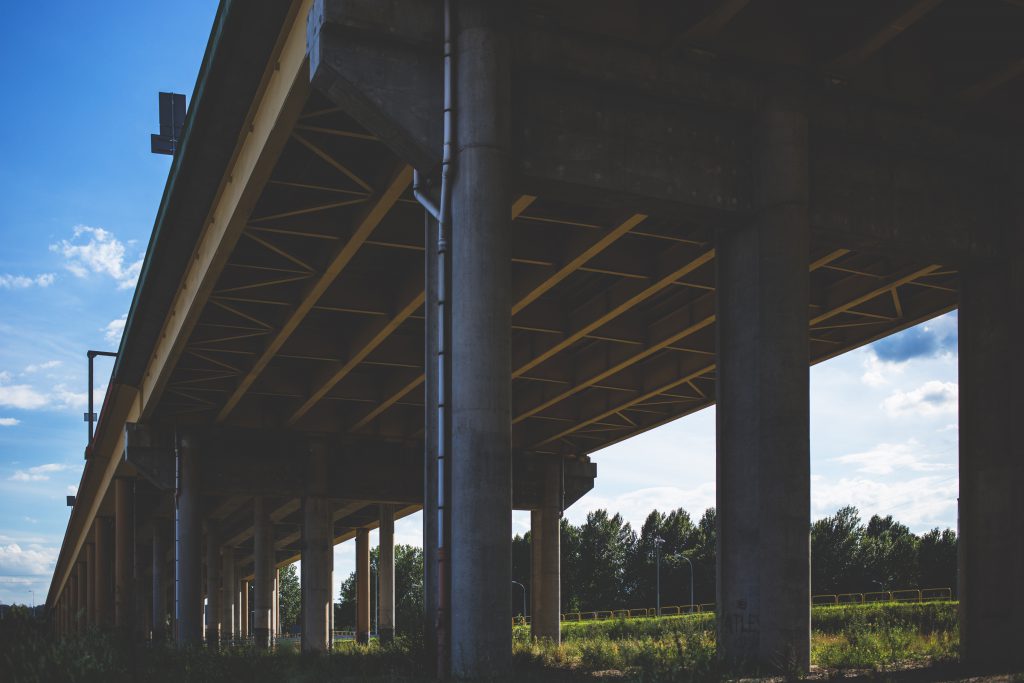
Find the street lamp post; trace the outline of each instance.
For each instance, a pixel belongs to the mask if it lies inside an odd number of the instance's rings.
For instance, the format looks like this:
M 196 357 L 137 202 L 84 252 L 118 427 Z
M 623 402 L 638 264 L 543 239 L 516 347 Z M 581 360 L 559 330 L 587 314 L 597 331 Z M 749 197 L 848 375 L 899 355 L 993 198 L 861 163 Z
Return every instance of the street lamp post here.
M 694 571 L 692 563 L 688 557 L 684 554 L 680 554 L 680 557 L 688 563 L 690 571 L 690 593 L 691 597 L 690 604 L 690 612 L 692 615 L 694 608 Z
M 656 537 L 654 541 L 656 553 L 656 615 L 660 617 L 661 615 L 660 588 L 660 550 L 665 541 L 661 537 Z
M 527 604 L 527 590 L 524 584 L 514 580 L 512 580 L 512 583 L 518 586 L 522 589 L 523 597 L 523 606 L 522 615 L 525 619 L 527 616 L 526 608 Z

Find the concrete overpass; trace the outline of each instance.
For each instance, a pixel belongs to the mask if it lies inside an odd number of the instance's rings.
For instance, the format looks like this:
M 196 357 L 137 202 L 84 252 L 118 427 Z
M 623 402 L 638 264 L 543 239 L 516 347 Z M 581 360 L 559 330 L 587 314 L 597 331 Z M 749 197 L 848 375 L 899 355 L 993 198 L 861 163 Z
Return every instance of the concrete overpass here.
M 533 510 L 535 634 L 558 638 L 558 519 L 594 482 L 589 453 L 717 402 L 719 653 L 729 661 L 809 663 L 809 366 L 956 308 L 960 309 L 961 638 L 966 661 L 1019 660 L 1024 604 L 1024 461 L 1013 435 L 1024 372 L 1019 354 L 1024 173 L 1021 138 L 1024 7 L 1010 0 L 780 1 L 485 3 L 460 0 L 447 18 L 441 0 L 222 2 L 160 210 L 47 602 L 61 631 L 110 622 L 155 638 L 169 622 L 182 645 L 201 641 L 203 596 L 209 602 L 207 640 L 250 634 L 266 645 L 272 631 L 274 567 L 302 557 L 305 650 L 327 647 L 332 544 L 356 538 L 360 637 L 369 629 L 368 529 L 382 528 L 382 629 L 394 627 L 388 555 L 393 519 L 423 508 L 426 559 L 424 625 L 441 670 L 469 676 L 501 670 L 510 662 L 510 509 Z M 241 618 L 246 584 L 254 585 L 254 621 Z

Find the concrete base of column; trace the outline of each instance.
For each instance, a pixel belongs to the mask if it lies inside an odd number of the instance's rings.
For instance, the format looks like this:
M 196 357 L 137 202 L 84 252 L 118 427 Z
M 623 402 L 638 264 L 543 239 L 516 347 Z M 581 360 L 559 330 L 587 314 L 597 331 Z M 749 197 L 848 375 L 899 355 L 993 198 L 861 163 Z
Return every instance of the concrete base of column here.
M 380 505 L 378 587 L 378 638 L 382 644 L 390 643 L 394 640 L 395 624 L 395 565 L 394 542 L 394 507 L 387 504 Z
M 254 500 L 254 602 L 252 631 L 257 648 L 268 649 L 272 646 L 272 629 L 275 571 L 273 559 L 273 541 L 268 510 L 265 499 L 257 496 Z
M 333 546 L 331 513 L 328 499 L 322 495 L 317 496 L 309 495 L 303 502 L 303 535 L 301 583 L 302 603 L 302 652 L 326 652 L 331 648 L 330 619 L 332 590 L 331 581 L 333 570 Z M 327 478 L 327 455 L 323 446 L 318 444 L 310 451 L 308 474 L 310 488 L 324 495 Z
M 532 559 L 532 570 L 531 581 L 534 597 L 531 621 L 531 633 L 533 637 L 552 641 L 556 644 L 560 642 L 560 609 L 561 605 L 560 582 L 560 531 L 561 509 L 561 470 L 555 463 L 544 471 L 544 509 L 531 513 Z

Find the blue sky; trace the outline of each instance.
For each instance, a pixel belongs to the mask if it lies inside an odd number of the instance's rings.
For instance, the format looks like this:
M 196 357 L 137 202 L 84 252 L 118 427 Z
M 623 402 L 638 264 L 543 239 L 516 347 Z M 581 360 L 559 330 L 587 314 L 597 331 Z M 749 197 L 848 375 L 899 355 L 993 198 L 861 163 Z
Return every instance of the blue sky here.
M 157 129 L 157 91 L 192 92 L 216 8 L 214 0 L 186 0 L 169 6 L 134 2 L 14 4 L 6 10 L 8 33 L 0 44 L 0 86 L 9 96 L 0 115 L 0 392 L 0 602 L 43 600 L 70 511 L 63 500 L 79 484 L 85 440 L 86 349 L 115 349 L 169 168 L 169 157 L 149 154 L 149 134 Z M 957 388 L 956 315 L 951 314 L 811 369 L 812 508 L 816 518 L 847 504 L 857 505 L 864 514 L 892 514 L 918 532 L 935 526 L 955 528 L 957 489 Z M 576 524 L 598 506 L 619 511 L 638 528 L 649 509 L 684 507 L 695 517 L 714 502 L 714 408 L 594 454 L 600 472 L 595 489 L 566 513 Z M 397 523 L 397 541 L 420 544 L 419 514 Z M 353 568 L 353 543 L 336 548 L 336 585 Z M 97 369 L 97 402 L 101 401 L 111 363 L 100 359 Z M 528 530 L 529 514 L 514 514 L 516 532 Z M 45 39 L 35 30 L 18 30 L 13 27 L 44 27 Z

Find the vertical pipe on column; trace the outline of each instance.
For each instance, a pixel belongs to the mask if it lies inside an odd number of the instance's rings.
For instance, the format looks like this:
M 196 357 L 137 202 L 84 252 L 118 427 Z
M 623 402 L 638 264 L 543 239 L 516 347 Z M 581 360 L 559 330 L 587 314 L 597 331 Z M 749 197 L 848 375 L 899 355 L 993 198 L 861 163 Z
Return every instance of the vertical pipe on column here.
M 175 608 L 178 644 L 182 647 L 196 645 L 202 640 L 201 534 L 199 482 L 200 452 L 198 443 L 193 435 L 181 436 L 178 451 L 177 524 L 176 529 L 176 600 Z
M 95 598 L 96 596 L 95 590 L 96 580 L 95 576 L 96 572 L 96 564 L 95 545 L 89 542 L 86 546 L 86 577 L 85 584 L 87 624 L 94 627 L 97 623 L 97 615 Z
M 206 592 L 207 598 L 206 621 L 206 642 L 208 646 L 218 647 L 221 635 L 221 626 L 220 622 L 222 605 L 221 578 L 222 559 L 220 555 L 220 536 L 215 525 L 211 523 L 207 528 L 206 577 Z
M 302 563 L 301 581 L 303 626 L 302 631 L 302 650 L 309 652 L 326 652 L 330 646 L 331 577 L 333 568 L 333 547 L 331 511 L 328 502 L 328 454 L 326 444 L 319 442 L 311 442 L 307 456 L 307 469 L 306 478 L 307 494 L 303 502 Z
M 272 625 L 272 636 L 275 643 L 281 633 L 280 612 L 280 568 L 275 567 L 274 571 Z
M 368 530 L 360 527 L 356 532 L 356 639 L 358 643 L 365 644 L 369 642 L 370 628 L 370 560 Z
M 424 441 L 424 505 L 422 517 L 423 533 L 424 572 L 423 576 L 424 596 L 423 626 L 425 653 L 438 653 L 437 633 L 439 629 L 438 618 L 440 583 L 439 565 L 440 525 L 438 501 L 439 488 L 438 471 L 439 442 L 446 434 L 440 423 L 438 404 L 439 390 L 439 346 L 440 310 L 438 296 L 438 225 L 428 211 L 424 211 L 425 253 L 425 382 Z M 438 672 L 442 668 L 438 661 Z
M 164 572 L 166 549 L 165 545 L 166 539 L 165 520 L 156 517 L 153 521 L 151 572 L 151 589 L 152 593 L 151 620 L 152 638 L 154 642 L 163 641 L 166 637 L 166 600 Z
M 252 630 L 257 648 L 268 649 L 272 643 L 271 637 L 274 583 L 274 562 L 272 533 L 266 500 L 261 496 L 255 496 L 254 501 L 254 588 L 253 601 L 254 605 Z
M 249 623 L 250 618 L 249 599 L 249 582 L 244 579 L 241 583 L 241 589 L 239 593 L 239 612 L 240 618 L 239 625 L 240 627 L 239 631 L 242 640 L 248 640 L 250 628 Z
M 237 613 L 238 583 L 236 579 L 235 569 L 236 565 L 235 548 L 226 545 L 221 548 L 222 563 L 221 576 L 222 585 L 220 637 L 225 641 L 233 641 L 237 635 L 237 624 L 236 617 Z
M 134 611 L 133 591 L 134 583 L 133 560 L 133 514 L 134 506 L 132 481 L 127 478 L 117 478 L 115 484 L 115 625 L 121 628 L 130 629 L 133 624 Z
M 451 576 L 453 600 L 451 604 L 451 668 L 456 677 L 484 677 L 506 674 L 511 658 L 511 553 L 510 296 L 510 72 L 505 1 L 463 0 L 458 7 L 455 64 L 455 162 L 452 204 L 452 339 Z
M 809 538 L 810 514 L 808 326 L 809 294 L 808 127 L 802 86 L 796 79 L 765 82 L 766 94 L 755 124 L 755 215 L 746 225 L 720 229 L 717 236 L 717 376 L 718 644 L 720 656 L 734 665 L 757 665 L 762 671 L 787 667 L 809 668 L 810 641 Z
M 381 643 L 393 642 L 395 626 L 395 564 L 394 541 L 394 506 L 383 503 L 380 508 L 378 571 L 378 636 Z

